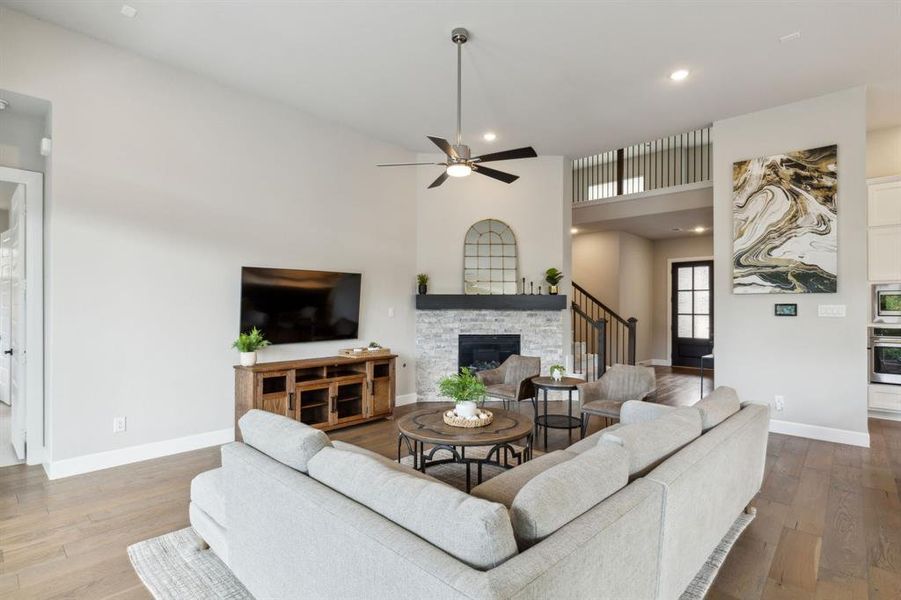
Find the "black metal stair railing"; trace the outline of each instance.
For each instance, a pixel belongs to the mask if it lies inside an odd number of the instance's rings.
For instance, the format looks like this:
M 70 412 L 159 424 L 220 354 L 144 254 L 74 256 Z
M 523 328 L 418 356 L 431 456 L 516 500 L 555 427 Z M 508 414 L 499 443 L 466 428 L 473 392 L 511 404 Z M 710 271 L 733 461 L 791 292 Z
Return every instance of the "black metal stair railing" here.
M 572 285 L 573 293 L 571 306 L 572 320 L 573 371 L 591 381 L 603 375 L 607 366 L 619 363 L 635 365 L 636 359 L 636 341 L 637 319 L 633 318 L 625 319 L 612 310 L 574 281 Z

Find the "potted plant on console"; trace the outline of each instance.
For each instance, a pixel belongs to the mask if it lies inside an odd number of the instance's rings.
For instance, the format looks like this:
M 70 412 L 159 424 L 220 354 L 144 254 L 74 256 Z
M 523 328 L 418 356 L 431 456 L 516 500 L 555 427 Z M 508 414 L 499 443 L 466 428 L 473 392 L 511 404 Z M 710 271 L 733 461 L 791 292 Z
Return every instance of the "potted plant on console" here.
M 549 373 L 552 378 L 556 381 L 562 380 L 565 375 L 565 366 L 558 364 L 553 364 L 549 369 Z
M 418 293 L 420 295 L 426 295 L 428 288 L 429 277 L 426 273 L 421 273 L 417 275 Z
M 550 295 L 558 295 L 558 285 L 565 275 L 557 269 L 552 267 L 546 270 L 545 279 L 549 286 L 548 290 Z
M 468 368 L 463 367 L 459 373 L 442 378 L 439 382 L 439 393 L 443 396 L 453 399 L 456 404 L 455 412 L 457 416 L 465 418 L 476 417 L 479 405 L 483 402 L 487 390 L 485 384 Z
M 264 338 L 263 333 L 259 331 L 255 326 L 249 333 L 240 333 L 232 346 L 240 351 L 240 364 L 243 366 L 252 366 L 256 364 L 257 357 L 256 350 L 269 346 L 270 342 Z

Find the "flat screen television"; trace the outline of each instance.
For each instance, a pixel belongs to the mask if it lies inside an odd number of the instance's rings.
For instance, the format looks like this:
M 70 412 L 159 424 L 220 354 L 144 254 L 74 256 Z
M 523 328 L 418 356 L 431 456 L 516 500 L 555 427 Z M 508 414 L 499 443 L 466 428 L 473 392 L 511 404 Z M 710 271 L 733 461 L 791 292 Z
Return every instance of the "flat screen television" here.
M 256 326 L 272 344 L 281 344 L 358 338 L 361 274 L 353 273 L 250 267 L 242 267 L 242 278 L 240 331 L 247 331 Z

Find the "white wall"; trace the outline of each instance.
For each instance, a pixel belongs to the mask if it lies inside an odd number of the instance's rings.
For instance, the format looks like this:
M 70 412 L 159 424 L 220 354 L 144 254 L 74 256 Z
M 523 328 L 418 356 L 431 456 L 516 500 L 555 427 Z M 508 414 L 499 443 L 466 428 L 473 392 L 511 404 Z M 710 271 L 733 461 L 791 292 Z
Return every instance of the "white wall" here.
M 510 226 L 517 238 L 520 278 L 535 282 L 535 292 L 540 284 L 546 294 L 547 286 L 543 275 L 548 267 L 557 267 L 567 276 L 562 283 L 560 293 L 569 293 L 570 272 L 565 249 L 570 244 L 567 212 L 561 209 L 565 202 L 566 162 L 560 156 L 543 156 L 536 158 L 498 163 L 495 168 L 519 175 L 520 179 L 509 185 L 475 173 L 462 180 L 450 178 L 439 188 L 426 189 L 440 173 L 440 168 L 420 167 L 409 169 L 417 173 L 417 271 L 430 274 L 429 294 L 463 294 L 463 239 L 469 228 L 478 221 L 490 218 L 501 220 Z M 439 155 L 419 155 L 419 161 L 436 161 L 442 159 Z M 407 289 L 414 290 L 412 281 Z
M 236 355 L 229 345 L 237 333 L 241 265 L 363 272 L 361 340 L 379 340 L 400 353 L 398 394 L 413 393 L 414 324 L 412 298 L 416 248 L 416 171 L 376 169 L 375 162 L 412 160 L 409 153 L 275 103 L 259 99 L 5 9 L 0 9 L 0 47 L 3 87 L 53 102 L 53 196 L 47 207 L 47 370 L 53 461 L 228 429 L 233 426 L 233 371 Z M 276 347 L 264 352 L 263 360 L 328 355 L 353 341 Z M 112 434 L 112 418 L 128 416 L 128 432 Z
M 650 240 L 629 233 L 617 231 L 579 233 L 574 236 L 572 245 L 574 281 L 619 315 L 626 319 L 634 317 L 638 320 L 636 339 L 636 361 L 651 359 L 652 319 L 652 287 L 653 245 Z
M 716 370 L 716 384 L 734 386 L 743 400 L 770 403 L 777 394 L 785 396 L 785 412 L 772 414 L 778 430 L 860 444 L 867 443 L 867 377 L 866 328 L 867 319 L 865 158 L 866 154 L 865 89 L 857 88 L 716 122 L 713 137 Z M 831 144 L 838 144 L 838 294 L 766 295 L 733 295 L 732 290 L 732 165 L 735 161 Z M 847 308 L 846 318 L 817 318 L 818 304 L 844 304 Z M 772 309 L 775 302 L 798 303 L 798 318 L 774 318 Z
M 697 235 L 697 236 L 655 240 L 653 244 L 653 288 L 652 317 L 652 337 L 650 357 L 656 361 L 668 362 L 671 358 L 670 322 L 671 300 L 670 278 L 671 260 L 700 258 L 713 256 L 713 237 L 709 235 Z
M 40 140 L 44 136 L 45 118 L 19 113 L 12 105 L 7 110 L 0 111 L 0 166 L 40 172 L 44 172 L 44 159 L 40 154 Z M 5 97 L 1 92 L 0 97 Z
M 867 132 L 867 161 L 866 174 L 867 178 L 874 178 L 901 174 L 901 126 Z

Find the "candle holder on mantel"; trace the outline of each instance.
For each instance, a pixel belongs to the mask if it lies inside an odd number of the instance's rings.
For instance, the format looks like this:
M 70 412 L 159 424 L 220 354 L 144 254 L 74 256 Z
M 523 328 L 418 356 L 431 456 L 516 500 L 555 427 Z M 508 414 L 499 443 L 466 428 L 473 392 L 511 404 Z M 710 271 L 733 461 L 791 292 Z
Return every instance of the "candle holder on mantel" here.
M 528 295 L 534 295 L 534 282 L 530 281 L 530 294 Z

